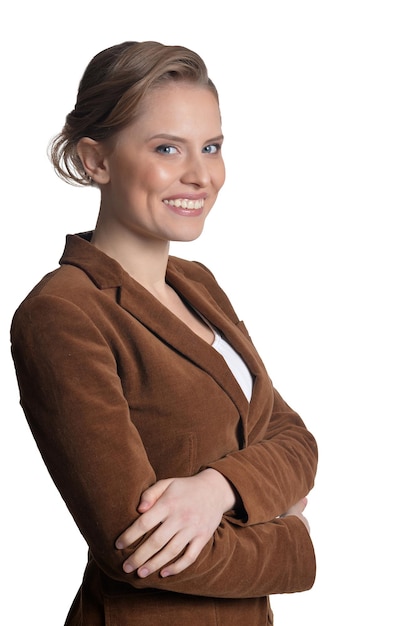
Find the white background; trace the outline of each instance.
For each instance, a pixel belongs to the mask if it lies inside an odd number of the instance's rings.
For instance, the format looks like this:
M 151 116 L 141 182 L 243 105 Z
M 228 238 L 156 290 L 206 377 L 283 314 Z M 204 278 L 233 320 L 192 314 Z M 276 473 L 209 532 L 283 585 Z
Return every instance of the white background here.
M 2 256 L 1 357 L 2 361 L 1 478 L 2 596 L 0 622 L 9 626 L 61 626 L 80 581 L 86 557 L 86 547 L 45 470 L 19 406 L 8 336 L 12 313 L 32 286 L 58 263 L 66 233 L 93 228 L 98 206 L 98 191 L 72 188 L 56 178 L 46 156 L 46 146 L 73 106 L 79 79 L 89 59 L 103 48 L 129 39 L 188 45 L 203 56 L 220 91 L 228 180 L 202 236 L 196 243 L 174 246 L 173 253 L 203 261 L 212 269 L 246 323 L 279 391 L 301 415 L 318 440 L 321 464 L 307 510 L 318 559 L 317 582 L 310 592 L 272 598 L 276 623 L 289 625 L 414 624 L 416 543 L 413 514 L 415 505 L 416 275 L 417 31 L 416 2 L 399 0 L 304 0 L 240 2 L 183 0 L 150 2 L 103 1 L 35 2 L 25 1 L 3 7 L 1 30 L 1 92 Z

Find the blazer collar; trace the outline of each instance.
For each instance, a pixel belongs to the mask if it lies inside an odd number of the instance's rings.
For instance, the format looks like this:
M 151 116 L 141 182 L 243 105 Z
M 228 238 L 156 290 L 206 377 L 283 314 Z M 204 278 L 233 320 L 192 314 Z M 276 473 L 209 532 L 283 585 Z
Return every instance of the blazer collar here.
M 248 403 L 241 389 L 221 355 L 199 337 L 126 272 L 118 262 L 90 244 L 92 232 L 68 235 L 64 252 L 60 260 L 61 265 L 69 264 L 77 267 L 86 273 L 97 287 L 101 290 L 111 289 L 117 293 L 117 303 L 162 340 L 212 376 L 229 396 L 246 422 L 248 410 Z M 241 355 L 255 378 L 262 366 L 255 350 L 237 326 L 222 310 L 214 298 L 203 284 L 186 276 L 183 268 L 170 256 L 167 269 L 167 280 L 179 295 L 216 327 Z M 256 390 L 254 383 L 254 395 Z

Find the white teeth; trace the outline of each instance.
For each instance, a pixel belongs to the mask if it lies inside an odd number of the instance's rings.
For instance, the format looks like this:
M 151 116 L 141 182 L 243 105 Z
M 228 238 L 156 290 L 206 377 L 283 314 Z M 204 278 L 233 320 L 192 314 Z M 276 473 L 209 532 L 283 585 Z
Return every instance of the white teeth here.
M 192 210 L 196 209 L 200 209 L 204 207 L 204 199 L 196 200 L 195 201 L 186 199 L 185 199 L 165 200 L 164 199 L 164 203 L 178 208 L 180 207 L 184 209 Z

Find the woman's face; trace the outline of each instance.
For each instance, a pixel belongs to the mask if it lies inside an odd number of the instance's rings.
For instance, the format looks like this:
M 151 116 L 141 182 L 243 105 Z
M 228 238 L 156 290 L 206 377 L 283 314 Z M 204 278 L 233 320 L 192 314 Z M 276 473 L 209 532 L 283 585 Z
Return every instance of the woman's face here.
M 221 151 L 222 139 L 221 122 L 218 101 L 209 89 L 191 84 L 172 82 L 149 93 L 141 105 L 140 114 L 136 121 L 118 133 L 112 150 L 105 158 L 106 176 L 105 184 L 101 185 L 102 201 L 101 214 L 115 236 L 128 232 L 142 238 L 169 241 L 191 241 L 201 234 L 206 216 L 210 211 L 225 180 L 225 170 Z

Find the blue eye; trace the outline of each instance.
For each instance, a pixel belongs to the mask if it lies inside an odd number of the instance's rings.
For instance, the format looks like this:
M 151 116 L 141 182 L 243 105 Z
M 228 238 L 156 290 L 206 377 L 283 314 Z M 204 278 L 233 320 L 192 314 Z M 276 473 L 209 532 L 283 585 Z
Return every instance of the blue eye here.
M 168 145 L 161 145 L 156 148 L 156 151 L 162 154 L 166 154 L 169 155 L 174 154 L 178 151 L 177 150 L 174 146 Z
M 221 145 L 219 144 L 212 144 L 208 145 L 203 148 L 203 152 L 207 154 L 214 154 L 220 151 L 221 147 Z

